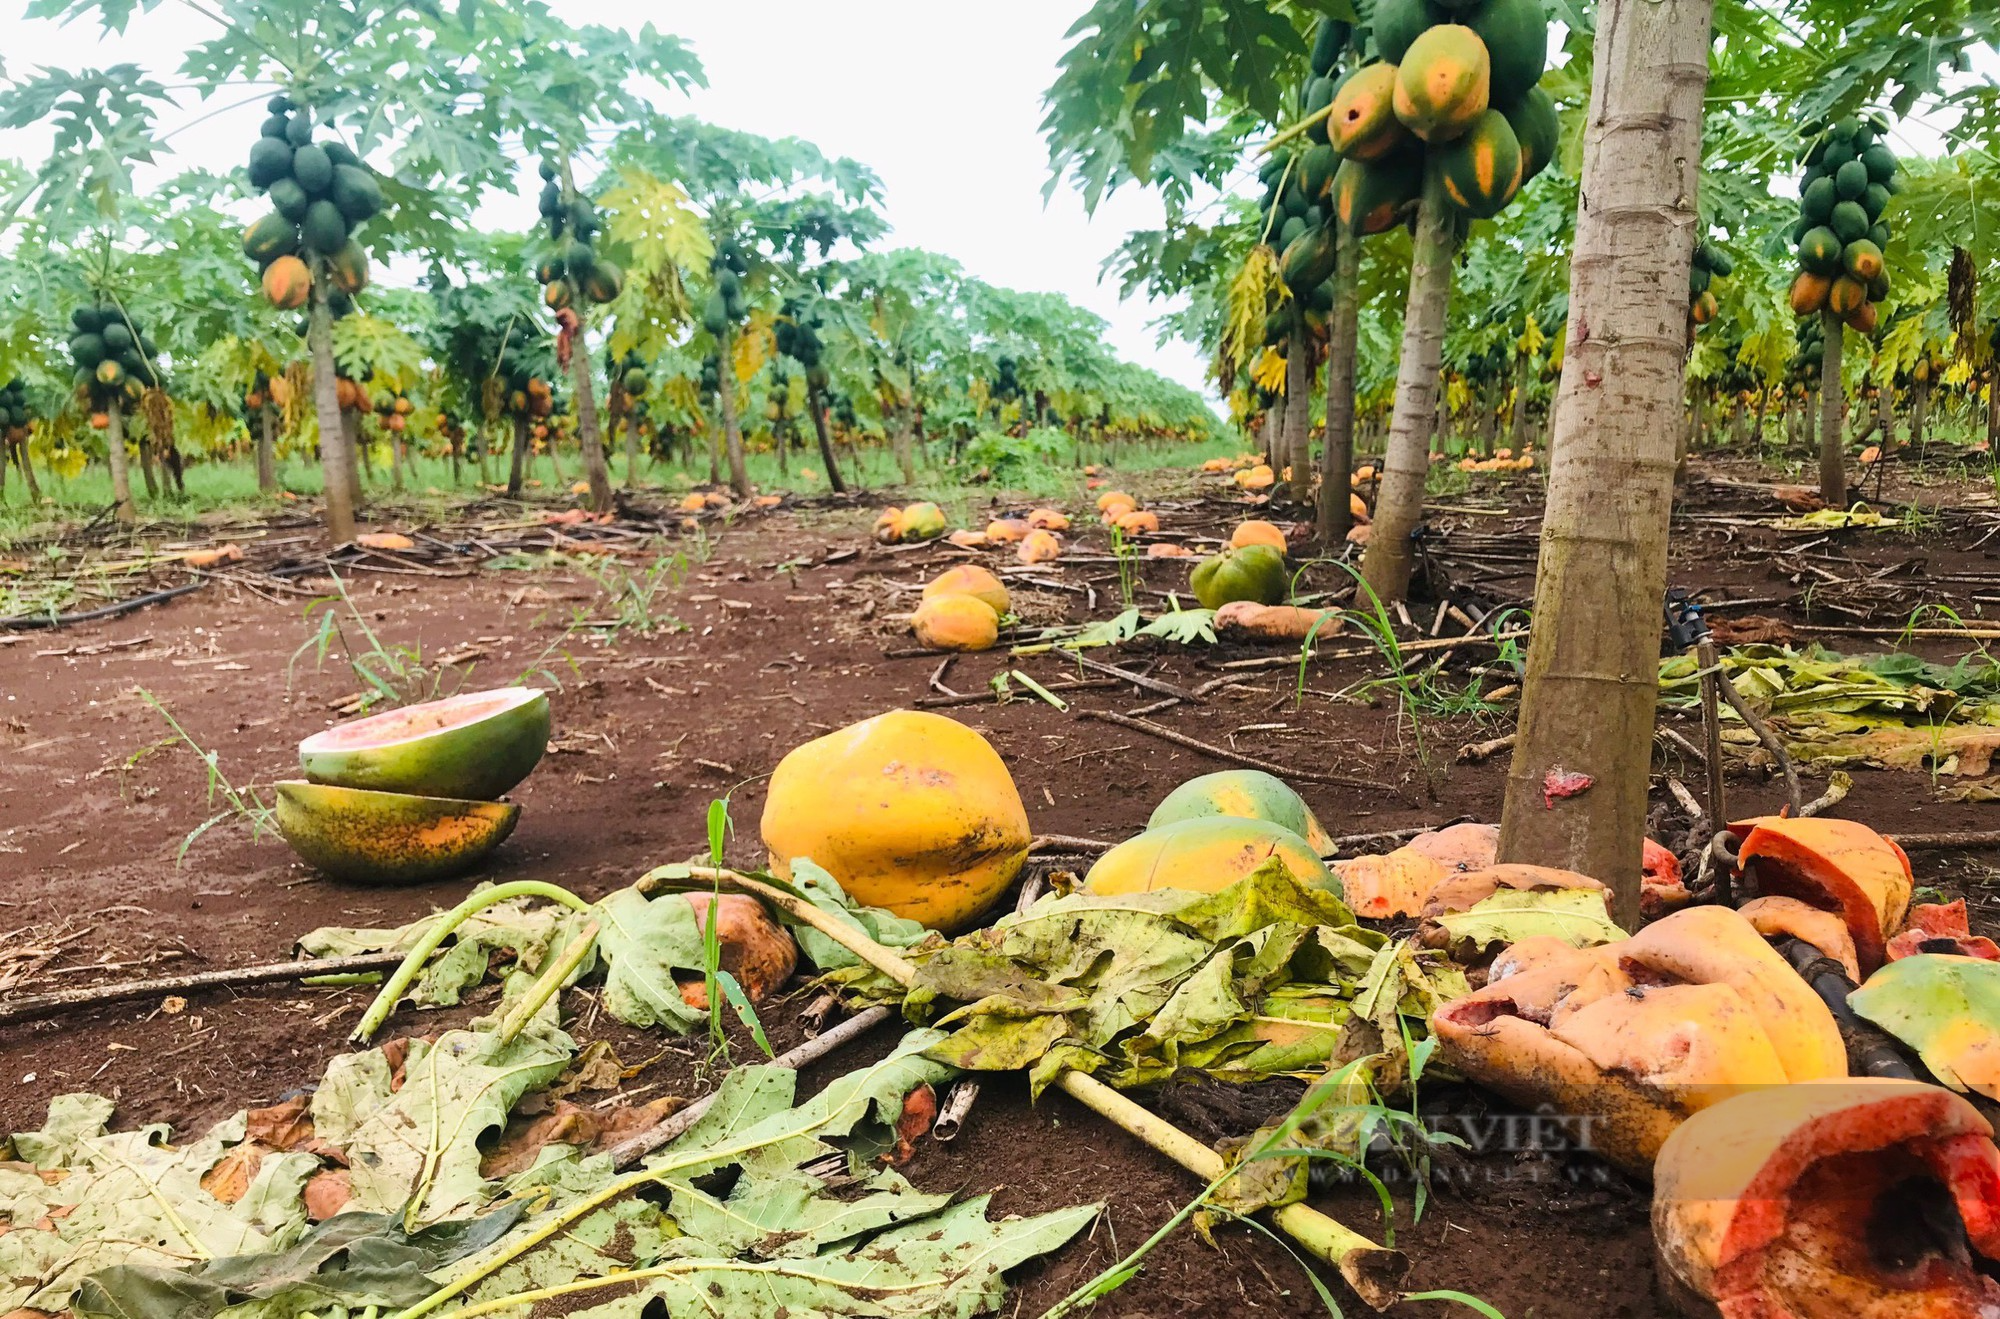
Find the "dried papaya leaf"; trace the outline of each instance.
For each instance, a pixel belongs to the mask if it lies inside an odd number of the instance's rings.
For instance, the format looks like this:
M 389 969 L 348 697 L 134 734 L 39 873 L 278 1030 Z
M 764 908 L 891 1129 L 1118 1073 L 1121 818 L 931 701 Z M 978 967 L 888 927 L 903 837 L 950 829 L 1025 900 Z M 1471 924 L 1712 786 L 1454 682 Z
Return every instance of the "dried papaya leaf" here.
M 831 874 L 807 858 L 798 858 L 791 863 L 791 886 L 815 906 L 891 949 L 907 949 L 922 942 L 930 932 L 919 922 L 900 917 L 883 909 L 860 905 L 848 896 Z M 779 918 L 790 927 L 803 952 L 820 969 L 828 971 L 859 965 L 861 961 L 853 952 L 816 929 L 787 919 L 782 912 Z
M 601 999 L 605 1012 L 634 1027 L 661 1026 L 680 1035 L 707 1017 L 683 1000 L 674 971 L 700 973 L 704 965 L 703 936 L 692 906 L 677 895 L 651 900 L 632 887 L 615 891 L 593 907 L 591 918 L 599 922 L 598 953 L 606 965 Z
M 1481 949 L 1494 944 L 1511 944 L 1530 937 L 1553 936 L 1579 948 L 1617 941 L 1627 936 L 1611 919 L 1602 893 L 1584 889 L 1563 890 L 1502 890 L 1465 911 L 1436 918 L 1438 925 L 1446 931 L 1454 944 L 1467 940 Z
M 167 1128 L 158 1125 L 116 1134 L 101 1129 L 110 1102 L 68 1095 L 52 1105 L 51 1121 L 27 1143 L 42 1159 L 63 1158 L 41 1173 L 9 1170 L 0 1177 L 0 1193 L 13 1227 L 0 1236 L 0 1297 L 7 1309 L 65 1310 L 88 1274 L 118 1265 L 176 1268 L 190 1261 L 275 1249 L 305 1227 L 302 1186 L 319 1161 L 307 1154 L 273 1154 L 264 1158 L 232 1204 L 223 1202 L 201 1184 L 244 1138 L 245 1122 L 241 1113 L 216 1125 L 205 1137 L 184 1146 L 169 1145 Z
M 80 1319 L 186 1319 L 263 1301 L 272 1315 L 291 1315 L 333 1304 L 407 1306 L 435 1289 L 427 1275 L 488 1246 L 519 1223 L 525 1205 L 515 1203 L 476 1219 L 456 1220 L 407 1233 L 398 1214 L 345 1213 L 311 1228 L 297 1243 L 283 1249 L 215 1258 L 185 1270 L 132 1264 L 106 1268 L 87 1279 L 78 1291 L 74 1311 Z
M 2000 1099 L 2000 963 L 1950 954 L 1920 954 L 1887 963 L 1848 997 L 1851 1009 L 1912 1047 L 1940 1083 L 1956 1091 L 1972 1090 L 1990 1099 Z
M 355 1209 L 386 1213 L 408 1205 L 412 1223 L 456 1216 L 482 1202 L 488 1182 L 481 1174 L 480 1138 L 505 1126 L 512 1107 L 525 1093 L 553 1082 L 569 1066 L 575 1043 L 545 1014 L 505 1045 L 492 1029 L 447 1031 L 434 1042 L 412 1041 L 400 1088 L 391 1088 L 392 1067 L 380 1048 L 333 1059 L 312 1104 L 316 1135 L 344 1153 L 351 1171 Z

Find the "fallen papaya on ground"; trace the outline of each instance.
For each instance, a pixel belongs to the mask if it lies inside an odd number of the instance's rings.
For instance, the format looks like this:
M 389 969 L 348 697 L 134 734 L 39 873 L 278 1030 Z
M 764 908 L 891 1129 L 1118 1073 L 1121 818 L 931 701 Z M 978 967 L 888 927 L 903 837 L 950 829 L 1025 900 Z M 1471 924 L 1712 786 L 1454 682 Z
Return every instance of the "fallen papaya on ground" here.
M 1980 1319 L 2000 1312 L 2000 1158 L 1990 1125 L 1965 1099 L 1914 1081 L 1854 1078 L 1750 1090 L 1696 1113 L 1666 1140 L 1655 1166 L 1652 1217 L 1663 1288 L 1682 1313 L 1733 1319 Z
M 1743 1088 L 1845 1077 L 1846 1049 L 1830 1011 L 1746 919 L 1726 907 L 1694 907 L 1662 919 L 1626 941 L 1580 950 L 1547 936 L 1518 942 L 1494 961 L 1486 987 L 1442 1007 L 1432 1018 L 1442 1060 L 1467 1078 L 1527 1107 L 1544 1104 L 1587 1123 L 1587 1147 L 1625 1170 L 1644 1176 L 1666 1138 L 1686 1117 Z
M 1261 770 L 1245 769 L 1208 773 L 1186 781 L 1168 794 L 1152 812 L 1146 827 L 1152 829 L 1190 819 L 1219 816 L 1261 820 L 1280 825 L 1301 837 L 1320 856 L 1332 851 L 1335 842 L 1300 795 L 1276 776 Z
M 1279 825 L 1263 820 L 1211 815 L 1181 820 L 1149 829 L 1103 854 L 1086 874 L 1083 887 L 1088 892 L 1103 896 L 1169 889 L 1216 893 L 1243 879 L 1274 858 L 1303 883 L 1338 893 L 1338 884 L 1316 852 L 1302 837 Z
M 1905 923 L 1914 882 L 1908 858 L 1893 841 L 1857 822 L 1837 819 L 1764 817 L 1735 823 L 1730 828 L 1740 841 L 1738 865 L 1761 896 L 1787 896 L 1841 916 L 1852 937 L 1858 968 L 1865 976 L 1887 961 L 1887 942 Z

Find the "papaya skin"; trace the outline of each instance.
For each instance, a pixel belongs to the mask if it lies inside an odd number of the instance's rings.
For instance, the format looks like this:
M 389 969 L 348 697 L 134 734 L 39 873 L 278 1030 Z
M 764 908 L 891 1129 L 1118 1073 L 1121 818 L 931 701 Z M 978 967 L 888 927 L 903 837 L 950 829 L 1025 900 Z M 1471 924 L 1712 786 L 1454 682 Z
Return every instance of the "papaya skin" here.
M 1298 880 L 1330 889 L 1335 888 L 1335 879 L 1305 840 L 1281 826 L 1264 821 L 1225 816 L 1205 816 L 1151 828 L 1102 855 L 1085 876 L 1084 889 L 1098 895 L 1116 895 L 1172 889 L 1212 893 L 1222 891 L 1273 858 L 1280 859 Z
M 789 879 L 794 858 L 809 858 L 832 874 L 852 898 L 950 933 L 968 927 L 1006 891 L 1025 861 L 1031 836 L 1025 808 L 1003 761 L 981 734 L 940 714 L 902 710 L 879 715 L 804 744 L 786 755 L 773 773 L 760 827 L 774 874 Z
M 337 880 L 370 885 L 412 884 L 448 878 L 474 867 L 511 834 L 519 815 L 519 807 L 510 803 L 470 801 L 337 787 L 294 780 L 277 783 L 276 817 L 279 830 L 302 859 Z

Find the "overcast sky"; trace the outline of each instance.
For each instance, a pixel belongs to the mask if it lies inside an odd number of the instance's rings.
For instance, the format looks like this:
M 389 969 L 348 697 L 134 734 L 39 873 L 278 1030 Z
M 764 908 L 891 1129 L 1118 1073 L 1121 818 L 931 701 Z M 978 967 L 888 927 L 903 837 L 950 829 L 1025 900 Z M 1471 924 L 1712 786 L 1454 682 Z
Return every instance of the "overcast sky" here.
M 1108 199 L 1092 217 L 1066 187 L 1043 204 L 1047 154 L 1038 131 L 1041 93 L 1051 83 L 1066 29 L 1084 9 L 1083 0 L 1019 0 L 1003 8 L 920 0 L 788 0 L 614 7 L 550 0 L 573 23 L 651 22 L 688 40 L 705 66 L 710 87 L 663 100 L 662 109 L 769 136 L 796 135 L 873 167 L 884 182 L 890 246 L 916 246 L 944 253 L 987 282 L 1025 290 L 1060 292 L 1109 320 L 1112 349 L 1205 393 L 1201 360 L 1191 345 L 1157 346 L 1149 323 L 1163 308 L 1119 299 L 1115 285 L 1099 282 L 1099 265 L 1130 229 L 1158 224 L 1158 202 L 1132 189 Z M 32 66 L 95 67 L 133 60 L 171 84 L 183 51 L 214 30 L 193 8 L 171 0 L 136 18 L 123 40 L 100 41 L 94 27 L 8 18 L 1 47 L 8 72 L 19 77 Z M 264 114 L 260 103 L 192 125 L 173 139 L 172 169 L 197 166 L 220 172 L 240 164 Z M 522 228 L 534 220 L 532 196 L 525 191 L 480 215 L 482 224 Z M 47 149 L 47 134 L 0 131 L 0 156 L 37 160 Z M 163 125 L 176 128 L 199 117 L 203 108 L 193 105 Z M 0 0 L 18 14 L 21 0 Z

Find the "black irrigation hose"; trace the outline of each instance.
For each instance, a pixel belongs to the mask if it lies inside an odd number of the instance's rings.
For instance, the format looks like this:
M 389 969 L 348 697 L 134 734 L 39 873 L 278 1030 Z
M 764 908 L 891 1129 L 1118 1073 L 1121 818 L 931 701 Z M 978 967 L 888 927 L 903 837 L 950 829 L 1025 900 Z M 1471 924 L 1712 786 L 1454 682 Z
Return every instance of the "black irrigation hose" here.
M 1920 1079 L 1920 1074 L 1891 1035 L 1854 1012 L 1847 999 L 1856 987 L 1840 963 L 1824 955 L 1820 949 L 1798 938 L 1789 938 L 1776 943 L 1777 950 L 1823 1001 L 1833 1016 L 1847 1049 L 1850 1069 L 1854 1075 L 1912 1080 Z

